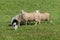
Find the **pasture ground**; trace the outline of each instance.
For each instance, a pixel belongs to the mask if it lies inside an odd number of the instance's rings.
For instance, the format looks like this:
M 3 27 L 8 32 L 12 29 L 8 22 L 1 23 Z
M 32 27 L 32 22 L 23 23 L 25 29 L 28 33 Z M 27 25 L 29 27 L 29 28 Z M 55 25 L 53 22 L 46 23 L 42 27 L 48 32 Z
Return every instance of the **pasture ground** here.
M 0 40 L 60 40 L 60 0 L 0 0 Z M 12 17 L 18 14 L 19 14 L 22 9 L 27 11 L 28 12 L 32 12 L 36 10 L 40 10 L 40 12 L 49 12 L 51 14 L 51 18 L 53 22 L 51 23 L 45 23 L 47 22 L 41 23 L 41 24 L 36 26 L 32 25 L 26 25 L 28 26 L 23 25 L 19 27 L 16 31 L 11 29 L 11 27 L 7 25 L 11 24 L 10 23 Z

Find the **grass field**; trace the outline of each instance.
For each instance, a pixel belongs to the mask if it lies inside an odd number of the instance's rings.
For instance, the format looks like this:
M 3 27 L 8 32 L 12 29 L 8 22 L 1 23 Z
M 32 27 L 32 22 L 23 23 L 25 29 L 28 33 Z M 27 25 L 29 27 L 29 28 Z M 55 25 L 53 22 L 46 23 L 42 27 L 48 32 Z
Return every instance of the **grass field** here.
M 60 40 L 60 0 L 0 0 L 0 40 Z M 51 14 L 51 18 L 53 22 L 51 23 L 45 23 L 45 22 L 40 24 L 40 25 L 35 26 L 33 25 L 26 25 L 28 26 L 24 25 L 20 26 L 16 31 L 11 29 L 11 27 L 7 25 L 11 24 L 10 23 L 12 17 L 18 14 L 19 14 L 22 9 L 27 11 L 28 12 L 32 12 L 36 10 L 40 10 L 40 12 L 49 12 Z

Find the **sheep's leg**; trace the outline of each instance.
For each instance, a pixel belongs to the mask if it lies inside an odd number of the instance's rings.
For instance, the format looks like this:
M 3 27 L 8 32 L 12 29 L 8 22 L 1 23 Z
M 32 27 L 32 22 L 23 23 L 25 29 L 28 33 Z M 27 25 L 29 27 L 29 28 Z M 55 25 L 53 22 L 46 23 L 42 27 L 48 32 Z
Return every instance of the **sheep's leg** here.
M 39 21 L 39 25 L 40 23 L 42 21 Z
M 52 23 L 52 22 L 51 18 L 48 18 L 48 22 L 51 23 Z
M 36 18 L 35 21 L 36 22 L 35 25 L 37 25 L 38 24 L 38 20 Z
M 26 24 L 27 26 L 27 22 L 26 20 Z
M 20 27 L 20 23 L 19 21 L 19 25 Z
M 47 22 L 50 22 L 50 19 L 48 17 Z
M 21 21 L 18 21 L 18 28 L 20 25 Z
M 35 26 L 36 26 L 38 22 L 36 20 Z
M 18 28 L 20 25 L 19 24 L 21 23 L 18 22 Z

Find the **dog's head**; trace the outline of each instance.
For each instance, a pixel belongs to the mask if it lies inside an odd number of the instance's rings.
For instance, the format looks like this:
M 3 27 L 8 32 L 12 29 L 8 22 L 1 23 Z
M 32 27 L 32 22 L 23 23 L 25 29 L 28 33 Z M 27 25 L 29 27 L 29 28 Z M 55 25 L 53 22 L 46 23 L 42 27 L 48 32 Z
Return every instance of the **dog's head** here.
M 12 26 L 14 30 L 15 28 L 15 31 L 18 27 L 18 20 L 14 19 L 12 22 Z
M 18 27 L 18 26 L 15 21 L 12 26 L 14 30 L 15 28 L 15 31 Z

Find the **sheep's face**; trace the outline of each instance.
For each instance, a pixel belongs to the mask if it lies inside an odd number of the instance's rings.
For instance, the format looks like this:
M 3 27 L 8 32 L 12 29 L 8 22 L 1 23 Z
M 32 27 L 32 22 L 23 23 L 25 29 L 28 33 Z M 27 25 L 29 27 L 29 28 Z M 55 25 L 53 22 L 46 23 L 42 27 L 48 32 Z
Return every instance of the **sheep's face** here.
M 22 9 L 21 14 L 24 14 L 26 12 L 23 10 Z

